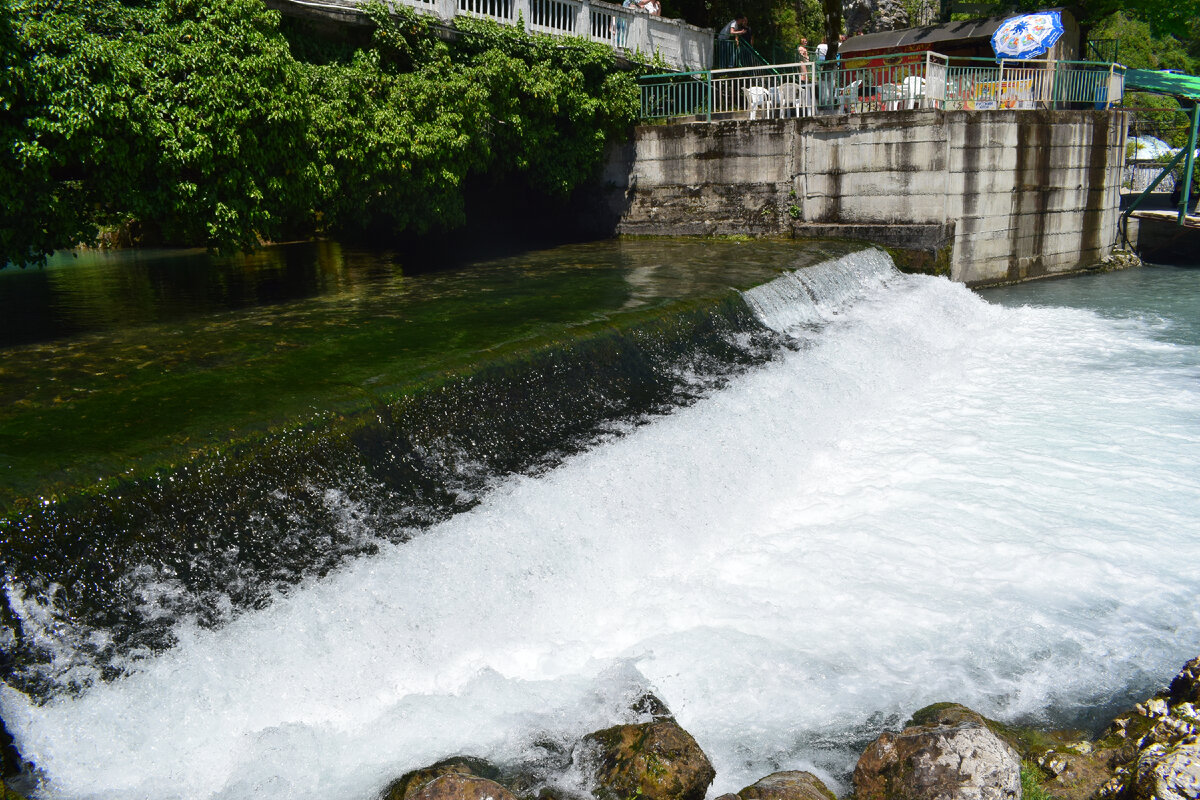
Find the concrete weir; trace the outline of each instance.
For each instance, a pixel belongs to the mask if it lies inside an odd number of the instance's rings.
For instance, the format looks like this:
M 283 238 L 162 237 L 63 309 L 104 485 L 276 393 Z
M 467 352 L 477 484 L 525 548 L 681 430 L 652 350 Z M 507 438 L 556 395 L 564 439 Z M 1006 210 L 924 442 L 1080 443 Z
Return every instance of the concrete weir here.
M 742 120 L 638 127 L 630 143 L 612 151 L 603 177 L 618 233 L 650 235 L 781 235 L 864 239 L 892 248 L 903 267 L 942 274 L 974 287 L 1094 268 L 1110 254 L 1118 239 L 1119 191 L 1124 159 L 1124 114 L 1110 111 L 947 111 L 922 109 L 796 119 Z

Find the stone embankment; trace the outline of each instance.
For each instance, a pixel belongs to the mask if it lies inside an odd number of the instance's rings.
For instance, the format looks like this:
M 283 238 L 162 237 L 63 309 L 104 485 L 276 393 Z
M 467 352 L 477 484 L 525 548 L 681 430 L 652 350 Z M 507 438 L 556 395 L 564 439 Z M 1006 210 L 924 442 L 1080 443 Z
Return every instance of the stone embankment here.
M 900 732 L 883 732 L 862 754 L 853 773 L 852 800 L 1128 800 L 1200 800 L 1200 656 L 1187 663 L 1165 691 L 1115 718 L 1099 739 L 1074 731 L 1047 731 L 1009 727 L 952 702 L 936 704 L 917 711 Z M 459 756 L 404 774 L 383 790 L 379 800 L 703 800 L 715 776 L 714 767 L 696 742 L 654 695 L 645 695 L 632 708 L 643 721 L 592 732 L 559 756 L 576 789 L 550 784 L 527 769 L 505 769 L 478 758 Z M 834 794 L 812 773 L 801 771 L 775 772 L 733 794 L 722 795 L 715 800 L 837 800 Z M 21 800 L 0 784 L 1 800 Z

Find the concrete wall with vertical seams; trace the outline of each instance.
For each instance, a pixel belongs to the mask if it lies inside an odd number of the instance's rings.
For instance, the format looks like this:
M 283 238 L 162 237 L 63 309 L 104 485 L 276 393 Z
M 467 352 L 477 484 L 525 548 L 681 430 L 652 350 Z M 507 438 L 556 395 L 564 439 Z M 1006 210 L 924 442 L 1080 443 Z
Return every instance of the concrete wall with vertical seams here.
M 951 112 L 916 110 L 781 120 L 734 121 L 639 127 L 631 144 L 609 162 L 603 181 L 619 233 L 663 235 L 721 234 L 827 236 L 865 239 L 910 252 L 916 268 L 947 272 L 955 280 L 974 285 L 1014 281 L 1090 268 L 1109 255 L 1117 239 L 1119 184 L 1124 156 L 1122 112 L 1082 111 Z

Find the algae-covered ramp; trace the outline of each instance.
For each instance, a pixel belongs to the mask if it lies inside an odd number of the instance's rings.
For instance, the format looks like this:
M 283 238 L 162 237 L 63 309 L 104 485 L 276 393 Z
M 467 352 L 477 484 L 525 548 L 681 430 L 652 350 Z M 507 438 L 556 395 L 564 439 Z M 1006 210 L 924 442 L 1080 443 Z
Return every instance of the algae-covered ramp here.
M 469 268 L 412 275 L 384 254 L 349 251 L 330 244 L 272 249 L 250 258 L 221 261 L 175 254 L 149 259 L 133 254 L 99 256 L 38 271 L 0 271 L 7 311 L 19 321 L 7 328 L 0 371 L 0 447 L 3 469 L 0 510 L 34 498 L 94 487 L 97 482 L 185 462 L 200 453 L 329 414 L 365 409 L 439 376 L 638 314 L 651 314 L 675 301 L 713 297 L 729 288 L 752 285 L 804 255 L 788 245 L 743 248 L 736 243 L 606 243 L 553 250 L 479 264 Z
M 345 290 L 288 303 L 215 313 L 12 348 L 6 390 L 26 403 L 8 402 L 0 424 L 4 452 L 17 455 L 9 467 L 32 491 L 14 501 L 0 531 L 3 567 L 19 589 L 9 601 L 47 603 L 62 613 L 56 637 L 76 638 L 76 661 L 61 672 L 37 635 L 23 637 L 5 679 L 37 694 L 50 693 L 120 670 L 120 653 L 170 645 L 169 621 L 185 616 L 214 624 L 292 584 L 472 505 L 497 476 L 543 467 L 607 431 L 691 399 L 726 375 L 772 356 L 774 341 L 733 288 L 747 287 L 846 250 L 845 246 L 774 243 L 632 241 L 576 246 L 411 278 L 391 270 L 377 280 L 344 280 Z M 46 391 L 55 384 L 85 389 L 77 399 Z M 145 585 L 166 587 L 148 601 Z

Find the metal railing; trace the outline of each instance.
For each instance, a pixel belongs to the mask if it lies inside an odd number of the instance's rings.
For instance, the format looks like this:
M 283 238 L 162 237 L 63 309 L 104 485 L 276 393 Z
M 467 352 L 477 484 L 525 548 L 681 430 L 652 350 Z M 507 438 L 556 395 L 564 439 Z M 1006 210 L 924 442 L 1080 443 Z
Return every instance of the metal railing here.
M 1124 90 L 1123 66 L 1085 62 L 990 61 L 983 59 L 951 59 L 931 51 L 892 57 L 817 63 L 796 63 L 650 75 L 640 79 L 643 119 L 745 115 L 752 119 L 770 116 L 803 116 L 821 113 L 855 113 L 922 108 L 957 110 L 988 110 L 1042 108 L 1109 108 L 1121 102 Z
M 1124 94 L 1124 67 L 1111 63 L 1058 61 L 1054 62 L 1005 60 L 998 63 L 987 59 L 954 59 L 948 68 L 945 107 L 949 109 L 980 110 L 1052 108 L 1087 106 L 1102 109 L 1119 104 Z
M 1086 41 L 1086 57 L 1088 61 L 1103 63 L 1114 63 L 1119 62 L 1119 40 L 1115 38 L 1091 40 Z
M 712 64 L 716 69 L 750 67 L 768 65 L 768 60 L 764 57 L 749 44 L 737 38 L 727 39 L 716 38 L 713 43 L 713 55 Z

